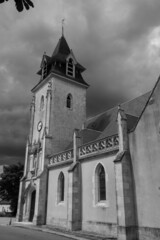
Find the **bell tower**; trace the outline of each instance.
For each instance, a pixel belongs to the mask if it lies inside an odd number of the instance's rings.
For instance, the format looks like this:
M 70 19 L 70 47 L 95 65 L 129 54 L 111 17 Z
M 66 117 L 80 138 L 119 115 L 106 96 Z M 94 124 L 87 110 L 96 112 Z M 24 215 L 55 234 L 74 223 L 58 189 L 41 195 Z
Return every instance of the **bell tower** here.
M 20 221 L 32 221 L 38 224 L 45 224 L 46 205 L 47 193 L 47 172 L 46 167 L 48 163 L 48 156 L 63 151 L 67 148 L 69 148 L 72 141 L 74 129 L 76 128 L 81 129 L 83 124 L 86 119 L 86 91 L 89 85 L 83 80 L 82 73 L 85 69 L 76 59 L 65 38 L 63 33 L 50 57 L 44 52 L 38 73 L 40 80 L 32 90 L 33 96 L 30 111 L 30 130 L 26 148 L 25 167 L 24 176 L 21 182 L 18 207 L 17 220 Z
M 51 57 L 47 56 L 46 53 L 43 56 L 40 70 L 37 72 L 40 76 L 40 81 L 32 90 L 33 94 L 35 94 L 37 100 L 36 104 L 38 108 L 35 118 L 33 130 L 33 142 L 38 140 L 38 133 L 40 137 L 45 135 L 41 134 L 45 127 L 45 132 L 50 138 L 51 145 L 51 149 L 49 154 L 54 154 L 65 149 L 69 145 L 72 140 L 73 132 L 75 128 L 81 128 L 83 123 L 86 119 L 86 89 L 88 88 L 88 84 L 84 80 L 82 76 L 82 72 L 86 69 L 79 63 L 78 63 L 63 34 L 62 35 Z M 50 93 L 48 107 L 46 102 L 46 108 L 44 103 L 48 100 L 46 93 L 48 90 Z M 42 125 L 42 129 L 40 131 L 40 125 Z M 39 131 L 38 128 L 38 123 L 39 124 Z

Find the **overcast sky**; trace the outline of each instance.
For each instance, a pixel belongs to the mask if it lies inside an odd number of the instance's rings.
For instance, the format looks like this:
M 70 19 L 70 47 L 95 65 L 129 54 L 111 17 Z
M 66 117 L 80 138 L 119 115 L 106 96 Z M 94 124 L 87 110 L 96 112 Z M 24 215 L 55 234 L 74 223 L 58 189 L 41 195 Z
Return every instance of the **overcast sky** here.
M 46 51 L 47 55 L 51 55 L 61 35 L 61 19 L 65 18 L 65 37 L 76 58 L 87 70 L 83 75 L 85 79 L 90 85 L 88 92 L 87 112 L 88 116 L 113 106 L 125 100 L 131 99 L 144 93 L 152 89 L 160 73 L 160 0 L 50 0 L 40 1 L 33 0 L 35 8 L 28 11 L 25 10 L 21 13 L 17 12 L 13 1 L 6 2 L 0 5 L 0 163 L 17 160 L 24 161 L 24 154 L 25 144 L 28 131 L 29 117 L 29 106 L 31 99 L 30 89 L 38 82 L 39 76 L 35 74 L 38 71 L 43 53 Z

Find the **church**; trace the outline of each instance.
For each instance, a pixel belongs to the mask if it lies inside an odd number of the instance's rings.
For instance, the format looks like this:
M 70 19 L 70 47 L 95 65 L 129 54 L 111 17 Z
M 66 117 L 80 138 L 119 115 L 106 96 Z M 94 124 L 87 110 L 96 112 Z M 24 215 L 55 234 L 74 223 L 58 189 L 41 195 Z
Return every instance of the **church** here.
M 17 217 L 18 222 L 32 222 L 36 225 L 45 225 L 73 231 L 79 231 L 90 232 L 119 240 L 160 240 L 160 77 L 156 82 L 154 88 L 148 93 L 106 111 L 91 118 L 86 118 L 86 93 L 89 86 L 81 74 L 86 70 L 76 59 L 65 38 L 62 34 L 51 56 L 43 55 L 39 71 L 40 81 L 31 89 L 33 96 L 30 108 L 30 127 L 26 147 L 24 175 L 20 183 Z

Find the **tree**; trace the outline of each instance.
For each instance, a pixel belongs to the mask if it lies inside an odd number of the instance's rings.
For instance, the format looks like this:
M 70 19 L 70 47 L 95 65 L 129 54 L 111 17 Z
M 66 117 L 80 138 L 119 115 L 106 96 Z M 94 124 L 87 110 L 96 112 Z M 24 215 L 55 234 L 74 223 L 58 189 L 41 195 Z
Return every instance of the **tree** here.
M 14 0 L 15 2 L 15 4 L 18 12 L 19 10 L 19 12 L 23 11 L 24 7 L 28 10 L 31 8 L 29 7 L 34 7 L 34 5 L 32 1 L 30 0 Z M 7 0 L 0 0 L 0 3 L 4 3 L 5 1 L 9 1 Z
M 16 165 L 4 166 L 4 170 L 2 174 L 1 173 L 0 186 L 0 198 L 2 202 L 4 200 L 10 202 L 11 206 L 11 209 L 14 215 L 16 214 L 18 201 L 19 187 L 20 179 L 22 178 L 23 174 L 23 165 L 19 163 Z

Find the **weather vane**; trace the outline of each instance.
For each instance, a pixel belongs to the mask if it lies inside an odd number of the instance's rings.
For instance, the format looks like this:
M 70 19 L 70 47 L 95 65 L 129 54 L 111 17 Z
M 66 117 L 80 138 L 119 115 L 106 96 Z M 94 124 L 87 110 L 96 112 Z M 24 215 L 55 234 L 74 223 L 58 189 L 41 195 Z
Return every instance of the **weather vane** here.
M 62 36 L 64 36 L 64 23 L 65 19 L 62 19 Z

